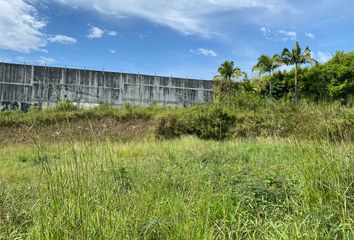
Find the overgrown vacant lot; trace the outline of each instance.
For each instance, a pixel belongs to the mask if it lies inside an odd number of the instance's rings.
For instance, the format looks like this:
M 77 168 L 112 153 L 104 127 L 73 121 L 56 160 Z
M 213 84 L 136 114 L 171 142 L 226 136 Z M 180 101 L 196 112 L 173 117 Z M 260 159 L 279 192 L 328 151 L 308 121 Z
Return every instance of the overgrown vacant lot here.
M 154 106 L 144 108 L 128 105 L 118 110 L 104 103 L 93 109 L 81 109 L 68 102 L 62 102 L 52 109 L 43 110 L 33 109 L 29 112 L 9 111 L 0 113 L 0 239 L 197 239 L 354 239 L 354 108 L 350 105 L 346 106 L 336 103 L 324 103 L 318 104 L 305 101 L 294 104 L 284 101 L 275 101 L 249 95 L 240 94 L 226 103 L 215 103 L 178 109 Z
M 177 140 L 141 142 L 137 143 L 114 143 L 106 141 L 96 144 L 85 142 L 65 142 L 48 146 L 41 144 L 35 146 L 8 146 L 0 149 L 0 239 L 246 239 L 354 239 L 354 149 L 351 143 L 330 143 L 326 141 L 315 141 L 269 138 L 259 138 L 221 142 L 200 140 L 191 136 Z

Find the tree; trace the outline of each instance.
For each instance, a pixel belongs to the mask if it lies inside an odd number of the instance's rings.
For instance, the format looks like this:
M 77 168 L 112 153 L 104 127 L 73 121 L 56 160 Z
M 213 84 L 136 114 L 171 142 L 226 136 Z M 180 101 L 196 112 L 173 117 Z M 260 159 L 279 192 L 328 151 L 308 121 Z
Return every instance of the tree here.
M 235 66 L 235 63 L 232 61 L 225 61 L 224 63 L 220 65 L 218 71 L 220 74 L 219 76 L 215 76 L 214 79 L 215 84 L 214 85 L 214 101 L 218 102 L 227 99 L 229 102 L 231 96 L 241 89 L 241 83 L 236 81 L 238 79 L 243 76 L 245 81 L 246 78 L 247 80 L 247 74 L 243 72 L 242 71 L 239 67 Z
M 269 95 L 271 99 L 272 97 L 272 81 L 271 77 L 273 73 L 273 71 L 280 67 L 282 65 L 281 58 L 278 54 L 276 54 L 271 57 L 271 56 L 266 55 L 262 54 L 258 59 L 258 60 L 257 64 L 253 67 L 252 71 L 258 71 L 260 75 L 268 73 L 270 78 Z
M 241 77 L 241 76 L 245 76 L 247 79 L 247 77 L 246 73 L 242 72 L 242 71 L 239 67 L 235 66 L 234 62 L 232 61 L 226 61 L 219 67 L 218 71 L 222 77 L 223 77 L 228 80 L 231 80 L 232 78 L 237 79 Z
M 282 52 L 281 57 L 281 61 L 285 64 L 289 66 L 291 65 L 295 65 L 295 82 L 294 101 L 297 102 L 298 100 L 298 66 L 300 66 L 303 64 L 309 63 L 313 64 L 317 64 L 316 60 L 312 58 L 311 50 L 307 46 L 304 52 L 302 52 L 302 50 L 298 42 L 296 42 L 294 48 L 290 51 L 289 49 L 285 48 Z
M 304 73 L 302 82 L 305 95 L 313 100 L 318 101 L 325 100 L 329 101 L 338 100 L 343 103 L 348 103 L 354 95 L 354 52 L 350 52 L 346 53 L 339 51 L 333 56 L 331 60 L 323 64 L 319 64 L 314 67 L 307 69 Z

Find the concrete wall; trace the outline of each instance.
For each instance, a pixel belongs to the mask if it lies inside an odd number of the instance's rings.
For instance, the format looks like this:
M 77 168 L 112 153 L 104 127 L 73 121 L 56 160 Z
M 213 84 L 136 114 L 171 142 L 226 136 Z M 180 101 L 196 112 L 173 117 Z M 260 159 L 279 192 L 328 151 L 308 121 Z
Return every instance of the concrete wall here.
M 32 104 L 36 103 L 45 107 L 52 106 L 61 99 L 67 99 L 82 105 L 95 105 L 102 101 L 116 106 L 120 106 L 127 102 L 138 105 L 149 105 L 153 103 L 170 106 L 181 106 L 207 102 L 211 101 L 213 93 L 213 81 L 187 79 L 170 77 L 151 76 L 145 75 L 122 73 L 50 67 L 23 65 L 16 64 L 0 63 L 0 102 L 19 102 Z

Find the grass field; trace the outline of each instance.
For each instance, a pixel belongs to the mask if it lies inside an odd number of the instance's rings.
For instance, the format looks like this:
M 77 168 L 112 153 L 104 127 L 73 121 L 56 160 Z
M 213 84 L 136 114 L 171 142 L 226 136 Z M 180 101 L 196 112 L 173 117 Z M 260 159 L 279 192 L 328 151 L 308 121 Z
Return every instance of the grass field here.
M 214 141 L 201 140 L 193 137 L 185 137 L 178 140 L 143 140 L 132 143 L 102 141 L 98 143 L 76 141 L 50 144 L 4 146 L 0 150 L 0 239 L 354 239 L 354 148 L 350 142 L 335 143 L 326 141 L 297 140 L 293 138 L 250 138 L 242 140 Z

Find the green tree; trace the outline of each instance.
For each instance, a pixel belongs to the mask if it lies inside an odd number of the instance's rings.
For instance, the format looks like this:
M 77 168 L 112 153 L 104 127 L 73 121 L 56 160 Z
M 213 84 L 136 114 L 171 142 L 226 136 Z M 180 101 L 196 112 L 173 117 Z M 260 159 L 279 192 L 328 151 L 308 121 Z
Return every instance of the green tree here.
M 262 54 L 258 59 L 258 60 L 257 64 L 253 67 L 252 71 L 258 71 L 259 73 L 259 75 L 265 74 L 269 74 L 269 95 L 271 99 L 272 97 L 272 81 L 271 77 L 273 73 L 273 71 L 280 67 L 282 65 L 281 58 L 278 54 L 273 55 L 272 57 L 267 55 Z
M 340 51 L 338 51 L 331 60 L 323 64 L 319 64 L 314 67 L 307 69 L 304 76 L 303 81 L 303 86 L 304 94 L 308 97 L 314 100 L 338 100 L 344 103 L 348 102 L 354 95 L 354 52 L 345 53 Z
M 214 77 L 214 101 L 218 102 L 223 101 L 226 99 L 230 101 L 231 96 L 235 94 L 237 91 L 241 90 L 241 83 L 236 81 L 237 80 L 243 76 L 243 80 L 247 80 L 247 74 L 243 72 L 242 71 L 239 67 L 235 66 L 235 63 L 232 61 L 225 61 L 225 62 L 221 64 L 218 70 L 220 74 L 220 75 Z
M 242 72 L 242 70 L 237 66 L 234 65 L 236 64 L 232 61 L 226 61 L 219 67 L 218 71 L 222 77 L 223 77 L 228 80 L 231 80 L 232 78 L 237 79 L 243 76 L 246 78 L 248 78 L 247 77 L 246 73 Z
M 281 61 L 285 64 L 289 66 L 291 65 L 295 65 L 295 82 L 294 101 L 297 102 L 298 100 L 298 66 L 300 66 L 303 64 L 309 63 L 313 64 L 317 64 L 316 60 L 312 58 L 311 50 L 307 46 L 303 53 L 298 41 L 297 43 L 296 41 L 294 48 L 290 51 L 289 49 L 285 48 L 282 52 L 281 57 Z

